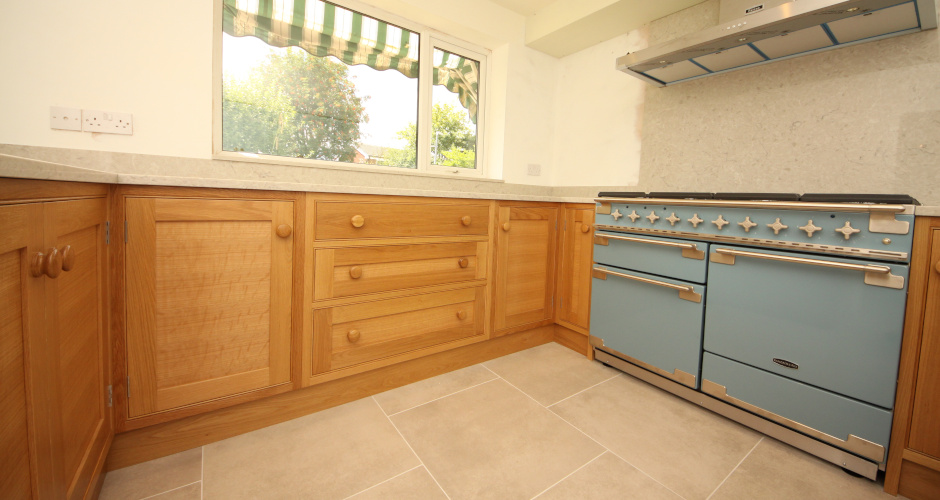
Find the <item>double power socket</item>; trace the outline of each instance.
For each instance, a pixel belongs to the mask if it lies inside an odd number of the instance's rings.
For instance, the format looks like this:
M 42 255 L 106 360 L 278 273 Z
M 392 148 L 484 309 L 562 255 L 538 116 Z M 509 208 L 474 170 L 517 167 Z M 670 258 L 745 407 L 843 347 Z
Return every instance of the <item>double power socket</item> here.
M 50 107 L 50 125 L 52 129 L 129 135 L 133 135 L 133 115 L 129 113 L 122 113 L 93 110 L 84 110 L 76 108 Z

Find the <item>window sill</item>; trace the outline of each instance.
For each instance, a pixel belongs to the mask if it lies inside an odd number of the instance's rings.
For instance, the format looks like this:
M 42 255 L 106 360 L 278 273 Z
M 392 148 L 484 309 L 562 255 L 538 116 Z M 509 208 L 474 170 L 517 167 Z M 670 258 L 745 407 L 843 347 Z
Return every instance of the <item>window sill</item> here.
M 444 173 L 420 171 L 393 167 L 379 167 L 329 162 L 307 159 L 301 159 L 225 151 L 213 153 L 212 159 L 223 161 L 234 161 L 310 168 L 381 174 L 403 176 L 412 176 L 481 182 L 504 183 L 504 179 L 496 179 L 485 177 L 479 173 L 469 172 L 465 174 L 457 173 Z

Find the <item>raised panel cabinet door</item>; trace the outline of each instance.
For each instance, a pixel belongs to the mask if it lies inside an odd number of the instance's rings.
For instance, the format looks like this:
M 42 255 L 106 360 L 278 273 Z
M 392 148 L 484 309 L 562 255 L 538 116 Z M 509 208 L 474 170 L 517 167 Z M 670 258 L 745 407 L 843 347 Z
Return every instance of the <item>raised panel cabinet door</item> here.
M 909 442 L 908 447 L 912 449 L 931 456 L 940 459 L 940 390 L 940 229 L 934 229 L 932 233 L 929 277 L 927 283 L 926 303 L 924 309 L 922 339 L 912 414 Z
M 40 417 L 48 414 L 48 409 L 43 409 L 48 400 L 42 392 L 31 389 L 42 383 L 29 372 L 32 367 L 38 369 L 36 376 L 41 377 L 46 373 L 40 368 L 46 363 L 42 358 L 43 290 L 43 277 L 31 275 L 31 268 L 42 251 L 42 204 L 25 204 L 0 207 L 0 451 L 0 497 L 14 499 L 24 499 L 53 496 L 51 476 L 51 455 L 47 442 L 48 420 Z
M 594 209 L 580 209 L 566 208 L 565 215 L 564 233 L 562 237 L 562 253 L 559 258 L 559 268 L 558 287 L 559 303 L 557 314 L 559 320 L 584 330 L 582 333 L 587 333 L 589 326 L 592 259 L 593 253 L 593 231 Z
M 544 320 L 552 317 L 557 221 L 557 208 L 504 206 L 499 208 L 497 244 L 495 326 L 497 331 Z
M 293 203 L 289 201 L 128 198 L 125 202 L 127 223 L 126 266 L 127 369 L 129 378 L 128 417 L 137 417 L 290 382 L 291 303 L 292 285 Z
M 50 395 L 52 399 L 52 444 L 57 467 L 58 496 L 71 499 L 84 498 L 93 492 L 97 476 L 103 473 L 102 468 L 113 433 L 107 390 L 109 383 L 109 340 L 106 316 L 107 292 L 106 270 L 107 262 L 106 235 L 107 203 L 104 198 L 44 203 L 44 245 L 49 261 L 46 267 L 46 319 L 45 324 L 47 347 L 52 353 Z

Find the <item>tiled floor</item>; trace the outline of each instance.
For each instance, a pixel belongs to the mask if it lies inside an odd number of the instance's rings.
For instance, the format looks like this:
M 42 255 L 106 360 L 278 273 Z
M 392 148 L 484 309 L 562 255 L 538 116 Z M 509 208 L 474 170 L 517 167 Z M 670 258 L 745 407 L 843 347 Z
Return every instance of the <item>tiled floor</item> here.
M 507 499 L 636 498 L 641 499 L 890 498 L 879 483 L 847 475 L 841 469 L 757 433 L 621 373 L 592 362 L 557 344 L 551 343 L 294 420 L 167 457 L 107 474 L 100 499 L 320 499 Z

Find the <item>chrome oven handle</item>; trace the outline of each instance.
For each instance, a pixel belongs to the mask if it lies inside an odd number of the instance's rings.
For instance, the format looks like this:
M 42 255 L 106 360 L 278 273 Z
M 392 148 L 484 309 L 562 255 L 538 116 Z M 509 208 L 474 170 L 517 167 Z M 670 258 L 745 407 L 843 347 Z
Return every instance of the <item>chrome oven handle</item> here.
M 722 248 L 718 248 L 713 255 L 712 261 L 724 264 L 734 265 L 734 257 L 744 257 L 801 264 L 847 270 L 865 272 L 865 283 L 871 285 L 899 289 L 904 289 L 904 277 L 892 275 L 890 266 L 854 264 L 799 257 L 784 256 Z M 715 253 L 729 258 L 714 258 Z
M 646 244 L 676 248 L 683 250 L 682 255 L 685 257 L 700 260 L 704 260 L 705 252 L 698 249 L 696 244 L 690 243 L 670 242 L 672 241 L 646 239 L 626 236 L 603 234 L 595 233 L 595 244 L 606 245 L 606 242 L 601 242 L 597 241 L 609 239 Z
M 601 279 L 605 279 L 609 275 L 658 286 L 679 291 L 679 297 L 683 299 L 698 303 L 701 302 L 701 294 L 694 292 L 694 287 L 687 285 L 677 285 L 670 283 L 655 280 L 608 270 L 601 268 L 593 267 L 594 277 Z

